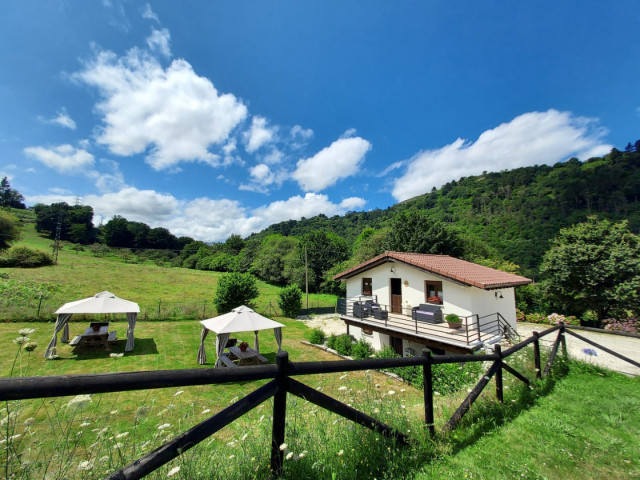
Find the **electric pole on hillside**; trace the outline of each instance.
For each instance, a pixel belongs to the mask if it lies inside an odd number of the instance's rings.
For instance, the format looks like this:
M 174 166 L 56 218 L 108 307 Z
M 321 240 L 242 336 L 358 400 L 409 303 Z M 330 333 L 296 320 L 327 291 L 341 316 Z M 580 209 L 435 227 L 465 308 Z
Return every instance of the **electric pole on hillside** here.
M 308 283 L 308 265 L 307 252 L 307 248 L 305 244 L 304 248 L 305 258 L 305 282 L 306 302 L 306 307 L 308 310 L 309 306 L 308 301 L 309 300 Z
M 53 249 L 54 264 L 57 264 L 58 254 L 58 252 L 60 248 L 60 242 L 61 228 L 63 213 L 61 210 L 59 213 L 58 221 L 56 229 L 56 233 L 54 242 Z

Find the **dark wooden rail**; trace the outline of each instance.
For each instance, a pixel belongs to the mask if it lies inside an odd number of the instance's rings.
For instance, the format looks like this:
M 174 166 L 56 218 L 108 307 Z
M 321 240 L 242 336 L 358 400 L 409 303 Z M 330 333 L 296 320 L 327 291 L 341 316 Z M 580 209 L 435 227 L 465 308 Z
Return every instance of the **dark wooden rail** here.
M 0 401 L 40 398 L 85 394 L 187 386 L 220 384 L 270 379 L 270 381 L 245 397 L 108 477 L 113 480 L 138 479 L 150 473 L 231 423 L 268 399 L 274 396 L 271 453 L 271 469 L 275 478 L 282 473 L 284 452 L 279 447 L 285 442 L 286 396 L 291 393 L 354 422 L 404 443 L 408 440 L 406 435 L 368 415 L 353 408 L 292 378 L 294 376 L 423 365 L 425 420 L 430 433 L 434 435 L 433 381 L 432 366 L 439 364 L 493 361 L 493 363 L 445 425 L 444 431 L 454 429 L 494 376 L 498 401 L 503 401 L 503 370 L 529 385 L 530 380 L 505 362 L 510 356 L 531 344 L 534 348 L 535 379 L 548 375 L 566 332 L 636 366 L 640 364 L 572 332 L 562 324 L 540 333 L 534 332 L 533 336 L 503 351 L 499 345 L 495 345 L 495 353 L 479 355 L 434 355 L 426 348 L 418 357 L 310 362 L 290 362 L 286 351 L 277 355 L 276 364 L 235 369 L 193 369 L 38 377 L 8 378 L 0 379 Z M 558 332 L 544 370 L 541 372 L 540 338 Z

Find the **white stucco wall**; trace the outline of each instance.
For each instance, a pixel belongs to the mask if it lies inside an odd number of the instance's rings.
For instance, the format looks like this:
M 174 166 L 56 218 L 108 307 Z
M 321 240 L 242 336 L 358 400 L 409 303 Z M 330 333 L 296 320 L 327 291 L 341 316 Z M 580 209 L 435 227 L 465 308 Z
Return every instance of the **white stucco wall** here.
M 493 314 L 499 312 L 515 330 L 516 326 L 515 297 L 514 288 L 505 288 L 497 290 L 485 290 L 475 287 L 461 285 L 446 279 L 397 262 L 388 262 L 346 280 L 347 298 L 354 300 L 362 294 L 362 278 L 371 278 L 373 294 L 377 296 L 378 301 L 385 309 L 390 310 L 391 299 L 390 294 L 390 286 L 391 278 L 400 278 L 402 286 L 402 295 L 403 313 L 411 315 L 411 308 L 426 302 L 425 295 L 425 281 L 441 281 L 443 286 L 443 310 L 444 314 L 454 313 L 464 317 L 477 314 L 481 316 Z M 496 299 L 496 292 L 503 296 Z M 395 272 L 390 271 L 393 265 Z
M 361 339 L 365 340 L 377 351 L 390 344 L 389 336 L 375 331 L 370 335 L 362 333 L 362 328 L 351 325 L 349 327 L 349 333 L 357 342 Z

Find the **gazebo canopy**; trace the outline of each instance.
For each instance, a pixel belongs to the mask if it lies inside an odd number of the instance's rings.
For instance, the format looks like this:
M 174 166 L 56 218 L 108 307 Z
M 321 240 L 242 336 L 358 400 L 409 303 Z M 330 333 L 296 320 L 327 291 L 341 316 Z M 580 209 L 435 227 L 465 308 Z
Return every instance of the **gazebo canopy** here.
M 112 293 L 107 291 L 103 291 L 93 296 L 84 299 L 66 303 L 55 312 L 55 314 L 63 314 L 86 313 L 98 314 L 115 313 L 139 313 L 140 309 L 137 303 L 122 299 Z
M 274 321 L 259 314 L 250 308 L 242 305 L 225 314 L 212 318 L 200 321 L 203 327 L 201 335 L 201 342 L 197 357 L 198 361 L 201 365 L 206 363 L 205 341 L 208 331 L 212 331 L 216 333 L 216 349 L 217 359 L 216 366 L 220 365 L 220 357 L 223 353 L 231 333 L 238 332 L 254 332 L 254 348 L 259 352 L 258 330 L 274 329 L 276 340 L 278 344 L 278 350 L 280 351 L 282 338 L 281 329 L 284 325 L 278 322 Z
M 103 291 L 93 296 L 84 299 L 66 303 L 56 311 L 57 317 L 53 337 L 45 352 L 45 358 L 51 358 L 56 354 L 57 334 L 62 330 L 62 342 L 69 342 L 69 332 L 68 323 L 72 314 L 84 313 L 93 314 L 126 313 L 128 322 L 127 337 L 125 351 L 131 351 L 134 347 L 134 331 L 138 314 L 140 309 L 137 303 L 122 299 L 112 293 L 107 291 Z

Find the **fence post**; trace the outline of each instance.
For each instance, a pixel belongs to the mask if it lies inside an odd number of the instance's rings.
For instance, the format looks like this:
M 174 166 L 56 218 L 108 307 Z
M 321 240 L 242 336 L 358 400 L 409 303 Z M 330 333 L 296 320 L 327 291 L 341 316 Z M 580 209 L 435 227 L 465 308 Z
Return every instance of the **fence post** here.
M 503 365 L 502 358 L 501 345 L 497 344 L 494 346 L 495 352 L 498 356 L 498 360 L 496 360 L 496 364 L 498 365 L 495 376 L 496 388 L 496 395 L 499 402 L 503 404 Z
M 435 437 L 433 398 L 433 387 L 432 364 L 432 351 L 425 347 L 422 351 L 422 356 L 426 358 L 426 363 L 423 364 L 423 386 L 424 394 L 425 416 L 425 423 L 427 424 L 429 433 L 431 437 Z
M 202 318 L 205 319 L 206 313 L 206 299 L 204 299 L 203 306 L 203 311 Z
M 482 341 L 481 336 L 481 330 L 479 314 L 476 314 L 476 323 L 478 335 L 478 341 Z
M 158 319 L 160 319 L 161 309 L 161 299 L 159 299 L 158 308 Z
M 565 328 L 566 328 L 564 323 L 564 321 L 561 325 L 560 331 L 561 337 L 561 346 L 563 355 L 566 360 L 568 356 L 566 341 Z
M 275 380 L 278 385 L 278 391 L 274 396 L 272 434 L 271 457 L 270 467 L 272 477 L 277 478 L 281 476 L 283 467 L 284 453 L 280 448 L 285 442 L 286 406 L 286 401 L 288 382 L 288 352 L 284 351 L 279 351 L 276 357 L 276 363 L 278 370 Z
M 535 331 L 534 330 L 533 335 L 535 339 L 533 345 L 534 353 L 535 375 L 536 380 L 541 378 L 541 368 L 540 351 L 539 332 Z

